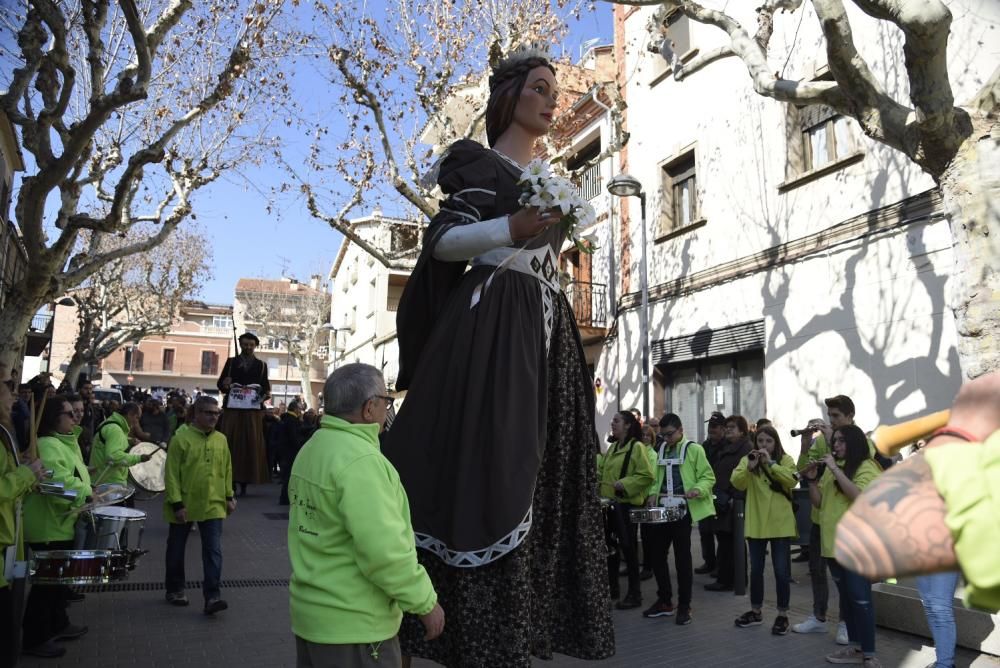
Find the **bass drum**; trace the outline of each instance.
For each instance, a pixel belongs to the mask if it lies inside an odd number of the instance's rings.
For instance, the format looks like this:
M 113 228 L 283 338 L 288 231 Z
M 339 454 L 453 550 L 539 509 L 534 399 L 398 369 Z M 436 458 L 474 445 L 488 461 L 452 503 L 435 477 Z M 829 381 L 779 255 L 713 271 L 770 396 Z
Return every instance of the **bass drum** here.
M 129 468 L 129 477 L 136 488 L 144 493 L 144 497 L 149 499 L 165 491 L 165 473 L 166 451 L 156 444 L 147 442 L 140 442 L 129 450 L 130 454 L 145 455 L 151 455 L 149 461 L 137 463 Z

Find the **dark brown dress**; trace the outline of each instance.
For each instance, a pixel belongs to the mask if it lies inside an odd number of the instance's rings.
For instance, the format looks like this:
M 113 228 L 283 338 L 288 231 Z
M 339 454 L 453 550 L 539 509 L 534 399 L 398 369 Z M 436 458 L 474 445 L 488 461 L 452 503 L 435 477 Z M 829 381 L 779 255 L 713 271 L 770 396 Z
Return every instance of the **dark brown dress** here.
M 234 409 L 228 408 L 228 397 L 223 389 L 222 380 L 230 376 L 233 383 L 244 385 L 260 384 L 262 395 L 270 394 L 270 388 L 266 363 L 253 357 L 248 364 L 242 362 L 238 356 L 227 359 L 217 385 L 220 391 L 225 395 L 223 401 L 223 414 L 217 429 L 226 436 L 231 454 L 234 483 L 260 484 L 270 482 L 270 475 L 267 461 L 263 427 L 263 409 L 255 410 Z
M 427 231 L 421 257 L 401 300 L 398 321 L 402 366 L 397 389 L 409 388 L 406 398 L 385 440 L 383 451 L 396 467 L 408 494 L 419 559 L 431 576 L 449 621 L 441 638 L 427 643 L 417 618 L 407 617 L 400 632 L 404 653 L 424 657 L 449 666 L 530 666 L 531 654 L 548 659 L 556 652 L 587 659 L 602 659 L 614 654 L 603 532 L 597 493 L 595 457 L 599 450 L 594 424 L 594 390 L 572 312 L 557 282 L 555 260 L 563 237 L 557 226 L 523 245 L 542 259 L 518 270 L 496 271 L 496 266 L 438 261 L 431 256 L 438 238 L 449 227 L 506 215 L 517 210 L 519 170 L 497 154 L 467 140 L 453 146 L 441 167 L 439 182 L 448 197 Z

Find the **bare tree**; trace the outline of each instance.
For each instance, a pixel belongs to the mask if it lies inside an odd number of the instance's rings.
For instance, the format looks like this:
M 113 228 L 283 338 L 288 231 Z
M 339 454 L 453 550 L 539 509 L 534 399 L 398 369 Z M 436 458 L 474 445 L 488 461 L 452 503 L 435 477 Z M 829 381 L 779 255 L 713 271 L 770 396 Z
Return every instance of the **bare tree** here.
M 127 342 L 140 340 L 148 335 L 166 332 L 178 315 L 182 303 L 191 299 L 210 275 L 208 260 L 210 248 L 203 235 L 179 229 L 160 245 L 157 253 L 147 253 L 111 261 L 71 293 L 76 309 L 78 332 L 73 352 L 63 381 L 74 388 L 82 368 L 99 363 Z M 103 252 L 114 250 L 106 247 Z
M 312 391 L 312 370 L 327 354 L 328 328 L 324 327 L 329 320 L 330 308 L 330 294 L 316 287 L 293 280 L 273 281 L 251 279 L 254 288 L 237 291 L 237 298 L 243 309 L 243 320 L 254 329 L 261 340 L 264 351 L 278 347 L 288 352 L 287 366 L 293 359 L 297 367 L 303 395 L 312 407 L 318 406 L 317 398 Z M 279 379 L 271 378 L 272 384 Z
M 283 102 L 287 88 L 280 68 L 287 44 L 276 28 L 284 0 L 235 0 L 231 2 L 178 0 L 118 0 L 117 4 L 99 0 L 21 0 L 0 10 L 0 33 L 5 44 L 17 44 L 16 50 L 0 52 L 7 92 L 0 99 L 0 107 L 19 131 L 29 167 L 22 179 L 15 207 L 15 220 L 28 252 L 28 269 L 24 278 L 11 287 L 0 321 L 0 362 L 12 364 L 34 313 L 41 305 L 67 293 L 110 263 L 144 253 L 164 242 L 184 219 L 193 215 L 193 194 L 235 167 L 275 150 L 264 130 L 275 106 Z M 103 235 L 122 236 L 131 242 L 105 246 Z M 78 243 L 84 231 L 92 235 L 86 247 Z M 145 229 L 144 237 L 129 233 Z
M 436 157 L 420 136 L 431 123 L 442 147 L 461 138 L 477 138 L 483 131 L 486 94 L 486 62 L 496 62 L 514 48 L 527 45 L 552 46 L 566 34 L 566 16 L 580 11 L 583 2 L 535 0 L 483 0 L 479 2 L 439 2 L 435 0 L 388 0 L 384 16 L 377 16 L 361 2 L 331 4 L 322 0 L 316 3 L 315 33 L 309 43 L 323 46 L 316 55 L 327 62 L 321 73 L 338 91 L 339 109 L 349 120 L 346 136 L 332 137 L 323 121 L 312 127 L 314 142 L 306 167 L 322 177 L 335 172 L 338 188 L 331 190 L 297 176 L 310 213 L 331 226 L 387 267 L 397 268 L 399 257 L 370 243 L 355 232 L 348 218 L 353 209 L 369 199 L 392 199 L 430 219 L 435 213 L 434 183 L 424 178 Z
M 856 120 L 867 136 L 899 151 L 936 181 L 941 191 L 955 246 L 954 292 L 950 300 L 959 335 L 959 355 L 964 374 L 970 379 L 1000 368 L 1000 270 L 1000 209 L 996 204 L 1000 195 L 1000 146 L 997 117 L 1000 106 L 1000 65 L 974 99 L 956 106 L 947 59 L 947 46 L 952 14 L 942 0 L 852 0 L 867 15 L 896 26 L 904 35 L 903 53 L 910 98 L 906 103 L 892 97 L 857 50 L 844 0 L 810 0 L 825 38 L 827 62 L 833 81 L 806 81 L 783 79 L 768 62 L 768 47 L 777 10 L 800 11 L 804 0 L 766 0 L 757 8 L 757 25 L 754 35 L 726 13 L 689 0 L 607 0 L 622 5 L 659 6 L 651 27 L 661 26 L 670 12 L 679 11 L 694 21 L 717 27 L 729 36 L 730 44 L 698 55 L 685 64 L 664 39 L 660 51 L 673 66 L 674 77 L 679 80 L 720 59 L 734 57 L 743 60 L 757 94 L 797 105 L 822 104 Z

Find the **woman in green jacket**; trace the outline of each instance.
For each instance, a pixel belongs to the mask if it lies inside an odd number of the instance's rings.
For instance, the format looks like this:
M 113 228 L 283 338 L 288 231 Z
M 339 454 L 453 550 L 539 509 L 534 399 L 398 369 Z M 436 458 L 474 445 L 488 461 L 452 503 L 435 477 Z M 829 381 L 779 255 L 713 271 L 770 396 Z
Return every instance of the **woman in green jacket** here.
M 633 539 L 629 515 L 630 509 L 644 505 L 647 490 L 653 480 L 653 473 L 642 439 L 641 427 L 632 413 L 625 411 L 616 413 L 611 422 L 611 437 L 613 442 L 606 454 L 599 461 L 598 479 L 600 496 L 614 501 L 605 515 L 607 539 L 609 543 L 608 572 L 612 598 L 619 598 L 618 578 L 619 563 L 618 546 L 625 557 L 628 571 L 628 591 L 625 597 L 615 605 L 619 610 L 640 607 L 642 600 L 641 595 L 637 547 Z
M 76 499 L 71 501 L 55 496 L 30 494 L 24 504 L 25 537 L 33 552 L 52 550 L 68 550 L 73 548 L 74 528 L 77 513 L 72 512 L 80 507 L 92 493 L 89 474 L 74 433 L 75 423 L 71 404 L 64 397 L 56 396 L 45 400 L 39 427 L 38 454 L 45 468 L 52 470 L 52 481 L 64 483 L 65 489 L 77 491 Z M 78 638 L 87 632 L 87 627 L 71 624 L 66 611 L 71 590 L 63 585 L 37 585 L 32 586 L 27 601 L 23 623 L 23 644 L 25 654 L 49 658 L 64 655 L 65 648 L 55 644 L 55 640 Z
M 757 430 L 755 448 L 739 462 L 731 477 L 731 483 L 736 489 L 746 492 L 745 533 L 749 546 L 751 572 L 750 577 L 751 610 L 737 619 L 734 623 L 741 628 L 762 624 L 762 609 L 764 590 L 764 564 L 769 542 L 776 586 L 778 615 L 772 627 L 772 635 L 786 635 L 789 628 L 788 613 L 790 594 L 790 555 L 791 539 L 797 535 L 796 521 L 792 505 L 791 491 L 797 483 L 795 460 L 784 452 L 778 433 L 772 426 L 764 425 Z

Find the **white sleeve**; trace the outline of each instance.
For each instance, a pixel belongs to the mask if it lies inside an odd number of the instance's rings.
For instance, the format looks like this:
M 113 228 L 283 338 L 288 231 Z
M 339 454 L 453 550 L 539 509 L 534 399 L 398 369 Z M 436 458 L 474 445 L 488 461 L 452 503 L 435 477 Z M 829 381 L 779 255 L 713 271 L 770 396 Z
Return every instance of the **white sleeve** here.
M 471 259 L 485 252 L 496 248 L 508 246 L 512 243 L 509 226 L 508 216 L 504 216 L 476 223 L 472 223 L 465 225 L 457 225 L 446 231 L 438 241 L 434 249 L 433 258 L 443 261 L 462 261 Z

